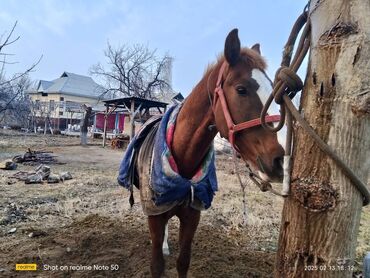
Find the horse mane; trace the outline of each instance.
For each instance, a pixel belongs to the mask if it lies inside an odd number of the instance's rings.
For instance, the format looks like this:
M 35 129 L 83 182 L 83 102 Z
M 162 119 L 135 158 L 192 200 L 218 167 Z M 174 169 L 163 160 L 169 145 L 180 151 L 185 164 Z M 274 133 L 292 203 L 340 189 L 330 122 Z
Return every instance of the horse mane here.
M 241 55 L 240 57 L 245 64 L 252 68 L 258 68 L 262 70 L 266 70 L 267 66 L 265 59 L 258 53 L 254 50 L 245 47 L 241 49 Z M 216 68 L 220 67 L 225 60 L 225 58 L 223 54 L 219 54 L 216 62 L 209 64 L 206 69 L 204 73 L 204 77 L 205 76 L 209 74 Z
M 241 51 L 241 57 L 244 63 L 248 64 L 250 67 L 254 68 L 258 68 L 262 70 L 265 70 L 267 66 L 265 59 L 257 52 L 256 51 L 249 48 L 243 48 Z
M 193 93 L 197 94 L 197 92 L 209 92 L 210 89 L 209 86 L 210 83 L 216 83 L 219 69 L 220 70 L 221 66 L 225 60 L 224 54 L 220 54 L 217 58 L 216 62 L 208 64 L 206 69 L 201 80 L 193 88 L 189 96 L 193 94 Z M 246 47 L 241 49 L 241 53 L 240 58 L 245 65 L 250 68 L 257 68 L 263 70 L 265 70 L 267 66 L 265 59 L 256 51 Z M 188 101 L 188 96 L 185 101 Z

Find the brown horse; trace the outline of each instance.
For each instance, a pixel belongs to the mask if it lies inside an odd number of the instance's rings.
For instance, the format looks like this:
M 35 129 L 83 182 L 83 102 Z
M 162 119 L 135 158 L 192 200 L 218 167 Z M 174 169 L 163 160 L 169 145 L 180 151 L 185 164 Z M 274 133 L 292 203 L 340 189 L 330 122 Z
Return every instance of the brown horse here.
M 241 49 L 237 29 L 233 29 L 228 35 L 225 43 L 224 56 L 220 57 L 216 63 L 210 67 L 183 104 L 177 118 L 171 149 L 181 176 L 190 179 L 195 175 L 209 149 L 216 134 L 220 132 L 221 136 L 228 139 L 241 156 L 262 179 L 267 180 L 281 181 L 283 172 L 281 164 L 284 152 L 277 140 L 276 134 L 269 132 L 262 127 L 259 118 L 265 100 L 271 89 L 271 82 L 265 74 L 266 63 L 261 56 L 258 44 L 250 48 Z M 162 246 L 166 235 L 165 228 L 169 219 L 175 215 L 179 218 L 180 222 L 179 240 L 180 244 L 180 252 L 177 262 L 177 269 L 179 277 L 186 277 L 190 262 L 192 241 L 200 219 L 200 211 L 192 208 L 184 202 L 163 213 L 148 216 L 149 228 L 152 241 L 152 247 L 151 272 L 153 277 L 161 277 L 164 272 L 164 260 Z M 138 176 L 143 175 L 144 166 L 138 162 Z M 267 122 L 272 122 L 277 120 L 272 116 L 268 116 Z

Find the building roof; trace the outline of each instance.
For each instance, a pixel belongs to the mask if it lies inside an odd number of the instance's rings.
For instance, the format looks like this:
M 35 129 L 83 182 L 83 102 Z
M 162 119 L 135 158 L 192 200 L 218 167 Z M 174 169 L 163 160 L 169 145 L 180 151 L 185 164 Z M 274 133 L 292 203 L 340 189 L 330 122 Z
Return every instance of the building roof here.
M 180 93 L 177 93 L 174 97 L 173 95 L 172 100 L 176 100 L 181 102 L 185 99 L 183 95 L 179 92 Z
M 40 80 L 38 87 L 38 90 L 40 90 L 44 91 L 48 89 L 53 83 L 54 82 L 50 81 Z
M 98 99 L 104 91 L 103 87 L 99 85 L 90 77 L 68 72 L 63 72 L 60 78 L 50 81 L 40 80 L 38 84 L 36 89 L 36 93 L 61 94 L 76 96 L 86 97 Z
M 123 98 L 119 98 L 108 100 L 103 101 L 105 104 L 105 106 L 112 107 L 112 106 L 121 108 L 125 108 L 130 109 L 131 105 L 131 102 L 134 101 L 134 103 L 135 111 L 140 105 L 140 109 L 152 108 L 155 107 L 166 108 L 168 104 L 168 103 L 152 100 L 136 97 L 125 97 Z

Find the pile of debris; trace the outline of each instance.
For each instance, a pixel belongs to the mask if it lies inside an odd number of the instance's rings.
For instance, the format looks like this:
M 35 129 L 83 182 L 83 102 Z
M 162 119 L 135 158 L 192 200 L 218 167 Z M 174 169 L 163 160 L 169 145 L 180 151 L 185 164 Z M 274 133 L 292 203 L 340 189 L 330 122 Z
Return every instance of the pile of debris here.
M 14 224 L 14 223 L 27 220 L 27 216 L 28 214 L 26 209 L 27 208 L 22 205 L 18 205 L 15 203 L 7 203 L 9 204 L 5 206 L 5 204 L 4 203 L 4 208 L 3 213 L 4 211 L 4 216 L 0 218 L 0 225 L 5 225 Z
M 34 151 L 29 148 L 27 152 L 22 155 L 18 155 L 14 156 L 12 160 L 16 163 L 20 163 L 24 165 L 37 166 L 35 165 L 46 164 L 61 164 L 61 163 L 57 161 L 56 156 L 51 155 L 52 152 L 48 151 Z
M 130 137 L 129 136 L 124 134 L 119 134 L 121 135 L 118 135 L 114 138 L 111 141 L 111 148 L 114 149 L 123 149 L 127 148 L 128 145 L 130 141 Z
M 69 180 L 72 179 L 72 175 L 68 172 L 62 172 L 58 174 L 52 173 L 50 167 L 46 165 L 42 164 L 41 164 L 32 172 L 19 171 L 9 178 L 14 178 L 23 181 L 27 184 L 43 183 L 45 181 L 48 183 L 58 183 L 61 181 Z

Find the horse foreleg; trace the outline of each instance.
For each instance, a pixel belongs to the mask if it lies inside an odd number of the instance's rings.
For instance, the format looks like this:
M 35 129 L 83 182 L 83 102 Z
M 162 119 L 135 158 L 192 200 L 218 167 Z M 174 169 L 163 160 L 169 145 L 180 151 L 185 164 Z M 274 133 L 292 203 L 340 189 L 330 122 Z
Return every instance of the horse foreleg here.
M 153 278 L 157 278 L 161 277 L 164 271 L 165 262 L 164 260 L 162 246 L 164 238 L 165 230 L 165 226 L 168 220 L 162 215 L 157 215 L 155 216 L 149 216 L 148 219 L 149 228 L 152 242 L 151 263 L 151 273 Z
M 168 222 L 165 226 L 165 230 L 163 244 L 162 248 L 163 250 L 163 254 L 168 256 L 169 255 L 170 255 L 169 247 L 168 242 Z
M 177 260 L 177 269 L 179 277 L 186 277 L 190 263 L 191 255 L 191 247 L 193 238 L 199 222 L 200 216 L 200 211 L 190 208 L 186 208 L 178 215 L 180 220 L 180 229 L 179 236 L 180 248 L 180 252 L 179 256 Z

